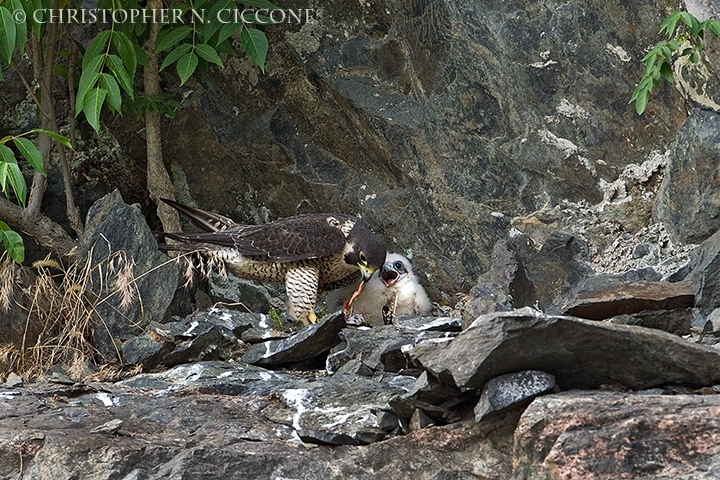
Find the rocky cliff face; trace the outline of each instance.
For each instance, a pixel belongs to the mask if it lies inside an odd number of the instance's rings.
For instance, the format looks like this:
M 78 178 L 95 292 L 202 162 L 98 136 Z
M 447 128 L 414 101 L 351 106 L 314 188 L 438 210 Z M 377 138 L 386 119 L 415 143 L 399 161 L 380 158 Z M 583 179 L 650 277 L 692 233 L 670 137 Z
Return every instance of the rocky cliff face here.
M 614 195 L 613 186 L 630 164 L 640 165 L 667 149 L 686 116 L 681 96 L 664 86 L 642 118 L 626 103 L 643 70 L 638 60 L 656 39 L 657 27 L 673 4 L 661 1 L 626 4 L 546 2 L 495 2 L 424 0 L 403 0 L 353 4 L 338 2 L 296 5 L 315 9 L 312 24 L 268 28 L 272 47 L 267 75 L 256 75 L 246 62 L 235 61 L 195 83 L 182 111 L 165 125 L 165 154 L 174 171 L 180 197 L 251 223 L 302 212 L 330 210 L 357 213 L 390 241 L 390 250 L 409 253 L 433 299 L 467 290 L 489 266 L 494 243 L 508 233 L 511 218 L 568 201 L 596 205 Z M 620 211 L 618 220 L 636 229 L 649 222 L 649 208 L 639 211 Z

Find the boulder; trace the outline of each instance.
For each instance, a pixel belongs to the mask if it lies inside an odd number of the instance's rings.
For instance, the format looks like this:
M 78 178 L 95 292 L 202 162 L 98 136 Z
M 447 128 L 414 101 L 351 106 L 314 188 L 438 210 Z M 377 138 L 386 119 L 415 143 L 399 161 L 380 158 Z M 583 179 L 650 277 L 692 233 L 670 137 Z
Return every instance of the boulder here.
M 97 300 L 94 305 L 97 322 L 92 326 L 97 350 L 108 360 L 118 358 L 122 343 L 139 334 L 152 321 L 161 323 L 169 317 L 172 301 L 179 281 L 179 268 L 177 264 L 159 251 L 154 237 L 138 207 L 125 204 L 119 192 L 116 190 L 96 202 L 88 213 L 85 225 L 85 235 L 81 245 L 82 255 L 89 263 L 91 270 L 91 289 Z M 120 287 L 124 283 L 129 296 L 124 295 Z
M 684 243 L 701 243 L 720 229 L 720 197 L 715 186 L 720 180 L 720 174 L 716 167 L 720 160 L 720 113 L 704 109 L 694 108 L 678 133 L 672 147 L 670 160 L 655 206 L 657 218 L 664 223 L 673 241 Z
M 720 351 L 710 347 L 690 343 L 672 334 L 647 328 L 586 320 L 570 317 L 546 315 L 526 307 L 512 312 L 500 312 L 479 317 L 470 327 L 454 338 L 433 339 L 420 342 L 407 352 L 415 364 L 427 370 L 443 381 L 464 388 L 481 388 L 491 379 L 497 376 L 524 370 L 541 370 L 555 376 L 558 386 L 564 390 L 574 388 L 595 388 L 605 385 L 619 384 L 632 389 L 644 389 L 668 383 L 676 383 L 699 387 L 720 383 Z
M 720 231 L 717 231 L 692 252 L 689 263 L 672 275 L 668 280 L 676 282 L 683 281 L 692 283 L 695 295 L 695 306 L 708 314 L 714 309 L 720 307 Z
M 710 480 L 720 477 L 720 417 L 716 414 L 720 409 L 720 396 L 674 395 L 639 395 L 605 392 L 564 392 L 537 398 L 523 413 L 515 433 L 514 461 L 516 465 L 511 480 L 573 480 L 591 478 L 596 480 L 643 479 Z

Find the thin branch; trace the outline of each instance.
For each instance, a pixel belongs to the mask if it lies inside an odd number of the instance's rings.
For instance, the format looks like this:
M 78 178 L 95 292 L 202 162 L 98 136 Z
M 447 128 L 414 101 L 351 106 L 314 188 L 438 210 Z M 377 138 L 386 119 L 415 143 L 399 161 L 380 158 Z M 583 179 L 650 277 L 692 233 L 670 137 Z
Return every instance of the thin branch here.
M 43 116 L 47 116 L 47 114 L 44 110 L 40 101 L 35 94 L 17 65 L 15 62 L 12 62 L 12 65 L 16 73 L 20 78 L 27 92 L 31 97 L 38 108 L 41 112 Z

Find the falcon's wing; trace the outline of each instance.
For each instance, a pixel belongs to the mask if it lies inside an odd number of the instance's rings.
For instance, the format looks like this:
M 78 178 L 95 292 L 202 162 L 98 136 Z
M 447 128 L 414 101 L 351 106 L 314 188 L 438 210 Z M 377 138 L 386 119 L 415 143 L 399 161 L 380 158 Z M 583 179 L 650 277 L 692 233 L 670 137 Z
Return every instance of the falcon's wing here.
M 243 255 L 260 259 L 281 262 L 289 262 L 326 256 L 341 251 L 345 244 L 345 236 L 338 226 L 334 226 L 327 220 L 331 217 L 337 220 L 335 224 L 344 222 L 352 218 L 344 215 L 314 214 L 306 214 L 275 221 L 262 225 L 239 225 L 210 233 L 188 234 L 173 234 L 173 237 L 188 242 L 202 243 L 234 248 Z

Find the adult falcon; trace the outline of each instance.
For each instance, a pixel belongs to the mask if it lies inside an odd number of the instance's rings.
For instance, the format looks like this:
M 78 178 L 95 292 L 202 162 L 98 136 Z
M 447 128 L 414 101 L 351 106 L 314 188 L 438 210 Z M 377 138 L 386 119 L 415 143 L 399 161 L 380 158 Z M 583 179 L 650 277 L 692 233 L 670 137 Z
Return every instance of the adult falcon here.
M 386 249 L 383 239 L 375 234 L 359 219 L 353 216 L 338 214 L 304 214 L 277 220 L 261 225 L 243 225 L 223 216 L 191 207 L 166 199 L 161 200 L 188 216 L 193 224 L 204 231 L 203 233 L 164 233 L 165 237 L 181 242 L 177 244 L 167 244 L 160 247 L 167 250 L 199 251 L 209 257 L 221 260 L 236 276 L 256 280 L 285 283 L 286 288 L 288 313 L 294 318 L 304 323 L 315 323 L 317 319 L 314 310 L 319 292 L 340 288 L 361 280 L 366 283 L 385 261 Z

